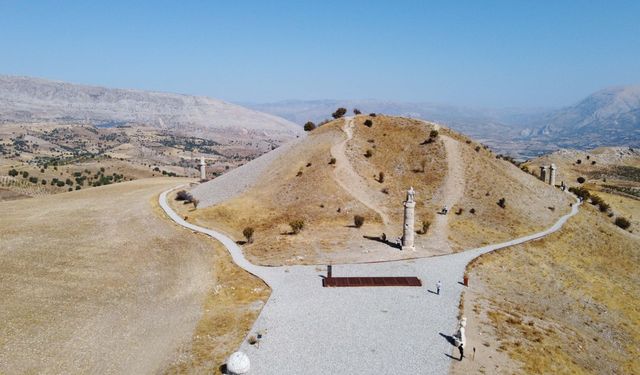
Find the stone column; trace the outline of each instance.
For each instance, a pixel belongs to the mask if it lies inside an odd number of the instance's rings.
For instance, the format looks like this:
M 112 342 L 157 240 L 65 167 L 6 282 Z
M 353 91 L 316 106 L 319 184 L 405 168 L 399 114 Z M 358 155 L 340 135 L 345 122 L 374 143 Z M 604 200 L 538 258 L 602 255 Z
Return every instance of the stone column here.
M 415 192 L 411 186 L 407 193 L 407 198 L 404 204 L 404 220 L 402 242 L 402 250 L 415 250 L 414 242 L 415 230 L 414 232 L 415 214 L 415 207 L 416 203 L 414 198 Z
M 540 180 L 544 182 L 546 182 L 546 174 L 547 166 L 540 166 Z
M 549 180 L 549 184 L 553 186 L 555 186 L 556 174 L 556 168 L 555 164 L 551 164 L 550 167 Z
M 201 180 L 206 180 L 206 165 L 204 157 L 201 157 L 200 164 L 200 168 Z

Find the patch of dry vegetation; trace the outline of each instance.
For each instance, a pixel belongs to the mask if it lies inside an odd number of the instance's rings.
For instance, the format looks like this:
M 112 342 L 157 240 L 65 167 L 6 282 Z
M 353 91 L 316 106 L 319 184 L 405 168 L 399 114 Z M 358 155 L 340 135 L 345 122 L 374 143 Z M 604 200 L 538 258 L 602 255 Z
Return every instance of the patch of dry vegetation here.
M 197 325 L 190 344 L 185 346 L 175 360 L 164 373 L 171 374 L 192 374 L 196 373 L 221 374 L 220 368 L 230 354 L 238 348 L 250 329 L 270 295 L 270 290 L 262 281 L 236 266 L 225 248 L 219 243 L 208 238 L 213 244 L 212 248 L 215 254 L 212 270 L 214 277 L 213 288 L 207 292 L 203 305 L 203 314 Z
M 478 148 L 478 144 L 468 139 L 460 139 L 466 179 L 464 198 L 449 210 L 454 213 L 463 208 L 461 215 L 453 215 L 449 220 L 451 231 L 451 238 L 461 249 L 503 241 L 533 233 L 545 229 L 550 226 L 561 216 L 568 212 L 573 199 L 559 190 L 551 187 L 533 176 L 524 172 L 510 162 L 496 158 L 495 154 L 483 147 Z M 500 206 L 500 200 L 504 198 L 504 208 Z
M 354 137 L 347 147 L 347 154 L 355 170 L 367 183 L 372 190 L 380 193 L 376 197 L 381 206 L 385 207 L 391 219 L 401 225 L 403 216 L 402 203 L 406 198 L 406 192 L 412 185 L 417 193 L 416 198 L 421 204 L 416 205 L 416 219 L 432 221 L 436 210 L 440 208 L 431 199 L 442 184 L 447 170 L 446 154 L 441 140 L 436 136 L 428 143 L 433 126 L 417 120 L 379 115 L 373 118 L 365 115 L 355 117 Z M 371 158 L 363 157 L 367 150 L 371 150 Z M 367 127 L 364 122 L 370 120 L 372 125 Z M 380 172 L 385 176 L 380 183 Z
M 181 180 L 159 178 L 134 181 L 64 194 L 0 203 L 0 322 L 0 373 L 154 373 L 165 369 L 178 358 L 185 360 L 182 369 L 203 368 L 211 369 L 220 365 L 221 361 L 246 334 L 268 293 L 267 288 L 259 281 L 233 266 L 224 252 L 209 239 L 199 237 L 164 218 L 157 204 L 158 194 Z M 215 290 L 215 282 L 222 285 Z
M 309 136 L 275 161 L 257 184 L 239 196 L 216 206 L 196 210 L 189 215 L 193 222 L 206 227 L 215 227 L 239 241 L 244 239 L 243 230 L 248 227 L 253 228 L 253 242 L 245 245 L 245 251 L 249 259 L 255 263 L 274 265 L 300 263 L 307 264 L 386 260 L 440 254 L 451 251 L 447 241 L 454 244 L 453 250 L 479 246 L 538 231 L 548 226 L 569 209 L 570 198 L 505 161 L 496 159 L 490 151 L 467 138 L 452 131 L 423 121 L 380 115 L 376 116 L 358 115 L 353 118 L 353 136 L 344 147 L 345 158 L 333 154 L 346 139 L 344 119 L 335 120 L 309 132 Z M 402 204 L 410 186 L 415 187 L 418 203 L 416 210 L 416 253 L 399 252 L 391 245 L 402 233 Z M 459 179 L 466 180 L 464 198 L 449 209 L 451 213 L 444 221 L 436 215 L 448 195 L 453 193 L 444 187 L 450 164 L 456 162 L 456 171 L 461 170 Z M 449 161 L 444 140 L 454 144 L 462 156 Z M 343 181 L 354 176 L 340 168 L 347 161 L 363 183 Z M 295 235 L 288 224 L 297 220 L 305 221 L 304 229 Z M 353 215 L 363 216 L 365 222 L 360 229 L 353 225 Z M 435 223 L 426 234 L 422 234 L 421 228 L 425 222 Z M 506 205 L 503 209 L 496 204 L 502 198 L 506 198 Z M 447 219 L 450 227 L 449 235 L 436 233 L 447 229 Z M 357 191 L 349 191 L 348 186 L 357 186 Z M 379 240 L 383 232 L 387 242 Z
M 451 366 L 454 374 L 469 373 L 482 370 L 488 373 L 514 373 L 500 370 L 519 368 L 519 373 L 561 374 L 578 373 L 609 374 L 618 373 L 640 373 L 640 364 L 637 360 L 640 346 L 640 309 L 638 303 L 640 296 L 640 265 L 640 238 L 614 226 L 607 217 L 589 205 L 584 205 L 579 214 L 570 220 L 562 230 L 541 240 L 497 251 L 480 257 L 470 265 L 471 287 L 466 291 L 464 313 L 468 319 L 468 348 L 477 347 L 477 362 L 467 361 Z M 505 360 L 504 353 L 508 354 L 510 361 Z

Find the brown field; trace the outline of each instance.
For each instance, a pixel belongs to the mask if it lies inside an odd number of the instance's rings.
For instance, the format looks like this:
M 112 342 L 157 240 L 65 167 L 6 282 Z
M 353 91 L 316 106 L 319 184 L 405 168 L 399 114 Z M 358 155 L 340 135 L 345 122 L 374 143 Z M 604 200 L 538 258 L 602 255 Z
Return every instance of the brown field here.
M 504 160 L 498 160 L 494 154 L 461 135 L 441 127 L 438 135 L 430 142 L 425 142 L 436 125 L 416 120 L 381 115 L 374 118 L 362 115 L 354 118 L 353 138 L 345 144 L 344 119 L 333 121 L 317 129 L 274 163 L 258 184 L 241 195 L 216 206 L 199 209 L 190 214 L 190 219 L 201 226 L 218 228 L 239 241 L 243 239 L 242 231 L 247 226 L 255 229 L 254 242 L 244 247 L 248 257 L 254 263 L 274 265 L 299 263 L 310 264 L 373 261 L 442 254 L 491 243 L 542 230 L 568 211 L 571 198 Z M 416 235 L 416 253 L 400 252 L 393 247 L 376 240 L 383 232 L 392 243 L 402 232 L 402 203 L 410 186 L 416 188 L 416 231 L 427 221 L 433 224 L 426 235 Z M 463 188 L 446 218 L 436 214 L 450 195 Z M 305 220 L 305 230 L 292 236 L 289 223 L 296 219 Z M 354 215 L 362 215 L 366 219 L 362 228 L 354 228 Z M 460 171 L 460 180 L 447 181 L 451 169 Z M 501 208 L 496 204 L 502 196 L 507 200 L 506 208 Z M 368 119 L 374 122 L 369 128 L 363 124 Z M 329 163 L 332 157 L 336 158 L 336 164 Z M 380 181 L 380 171 L 385 177 Z
M 640 303 L 640 237 L 614 226 L 611 219 L 586 203 L 577 216 L 571 219 L 562 230 L 541 240 L 500 250 L 480 257 L 469 266 L 470 286 L 463 295 L 462 313 L 468 320 L 466 360 L 452 364 L 452 374 L 486 373 L 561 374 L 589 373 L 594 374 L 640 374 Z M 471 357 L 474 346 L 477 350 L 475 361 Z
M 165 218 L 157 204 L 157 194 L 185 179 L 156 178 L 124 183 L 44 197 L 0 203 L 0 322 L 0 373 L 148 373 L 155 372 L 190 373 L 215 370 L 246 334 L 268 293 L 264 284 L 234 266 L 222 248 L 211 240 L 179 227 Z

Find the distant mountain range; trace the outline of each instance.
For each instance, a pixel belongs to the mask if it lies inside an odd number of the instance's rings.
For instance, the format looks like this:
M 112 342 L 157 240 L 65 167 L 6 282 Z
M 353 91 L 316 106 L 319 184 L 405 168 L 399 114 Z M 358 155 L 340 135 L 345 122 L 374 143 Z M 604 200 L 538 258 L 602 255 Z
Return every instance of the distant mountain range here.
M 222 132 L 231 133 L 236 132 L 251 133 L 274 138 L 288 138 L 302 133 L 300 126 L 281 118 L 211 98 L 168 93 L 89 86 L 27 77 L 4 76 L 0 74 L 0 123 L 5 122 L 31 123 L 35 122 L 88 123 L 99 126 L 108 126 L 124 124 L 140 124 L 169 129 Z
M 337 107 L 357 108 L 364 113 L 373 112 L 424 119 L 441 123 L 491 146 L 499 152 L 523 158 L 533 157 L 562 148 L 590 149 L 601 146 L 617 146 L 640 147 L 640 86 L 628 86 L 604 89 L 589 96 L 575 105 L 559 109 L 498 109 L 476 108 L 428 103 L 415 103 L 372 100 L 340 100 L 286 101 L 271 103 L 237 105 L 210 98 L 176 94 L 89 86 L 26 77 L 0 76 L 0 122 L 28 123 L 33 122 L 87 123 L 99 126 L 110 126 L 124 124 L 142 124 L 162 128 L 185 131 L 202 135 L 210 132 L 231 136 L 236 133 L 264 138 L 285 139 L 302 135 L 301 125 L 310 120 L 317 123 L 328 118 Z
M 357 108 L 364 113 L 375 112 L 417 118 L 439 122 L 488 144 L 499 151 L 521 157 L 531 157 L 562 148 L 590 149 L 601 146 L 619 146 L 640 147 L 640 86 L 626 86 L 606 89 L 596 92 L 575 105 L 559 109 L 496 109 L 474 108 L 428 103 L 413 103 L 367 100 L 338 100 L 288 101 L 260 104 L 246 104 L 252 108 L 283 117 L 299 124 L 310 121 L 318 122 L 330 117 L 331 113 L 338 107 Z

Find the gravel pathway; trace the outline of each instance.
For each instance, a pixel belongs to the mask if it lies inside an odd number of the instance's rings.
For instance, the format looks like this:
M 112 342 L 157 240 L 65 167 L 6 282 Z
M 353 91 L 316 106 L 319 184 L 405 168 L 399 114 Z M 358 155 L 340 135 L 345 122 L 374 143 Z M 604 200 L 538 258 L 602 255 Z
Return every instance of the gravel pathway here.
M 264 280 L 272 289 L 272 294 L 253 327 L 250 336 L 263 331 L 259 345 L 249 345 L 246 339 L 239 349 L 247 353 L 252 363 L 252 374 L 416 374 L 443 374 L 448 372 L 453 347 L 440 334 L 452 335 L 456 327 L 459 301 L 463 287 L 461 283 L 465 268 L 469 261 L 484 253 L 543 237 L 560 229 L 569 218 L 577 213 L 579 204 L 574 204 L 570 213 L 559 219 L 553 226 L 542 232 L 505 242 L 449 255 L 413 260 L 363 264 L 334 265 L 333 276 L 417 276 L 422 280 L 424 287 L 334 288 L 323 288 L 321 281 L 327 270 L 324 266 L 263 267 L 254 265 L 245 258 L 240 247 L 224 234 L 185 222 L 166 203 L 166 192 L 160 195 L 160 205 L 169 216 L 180 225 L 212 236 L 225 245 L 238 265 Z M 443 286 L 440 296 L 432 293 L 439 279 Z M 479 356 L 483 348 L 477 348 Z

